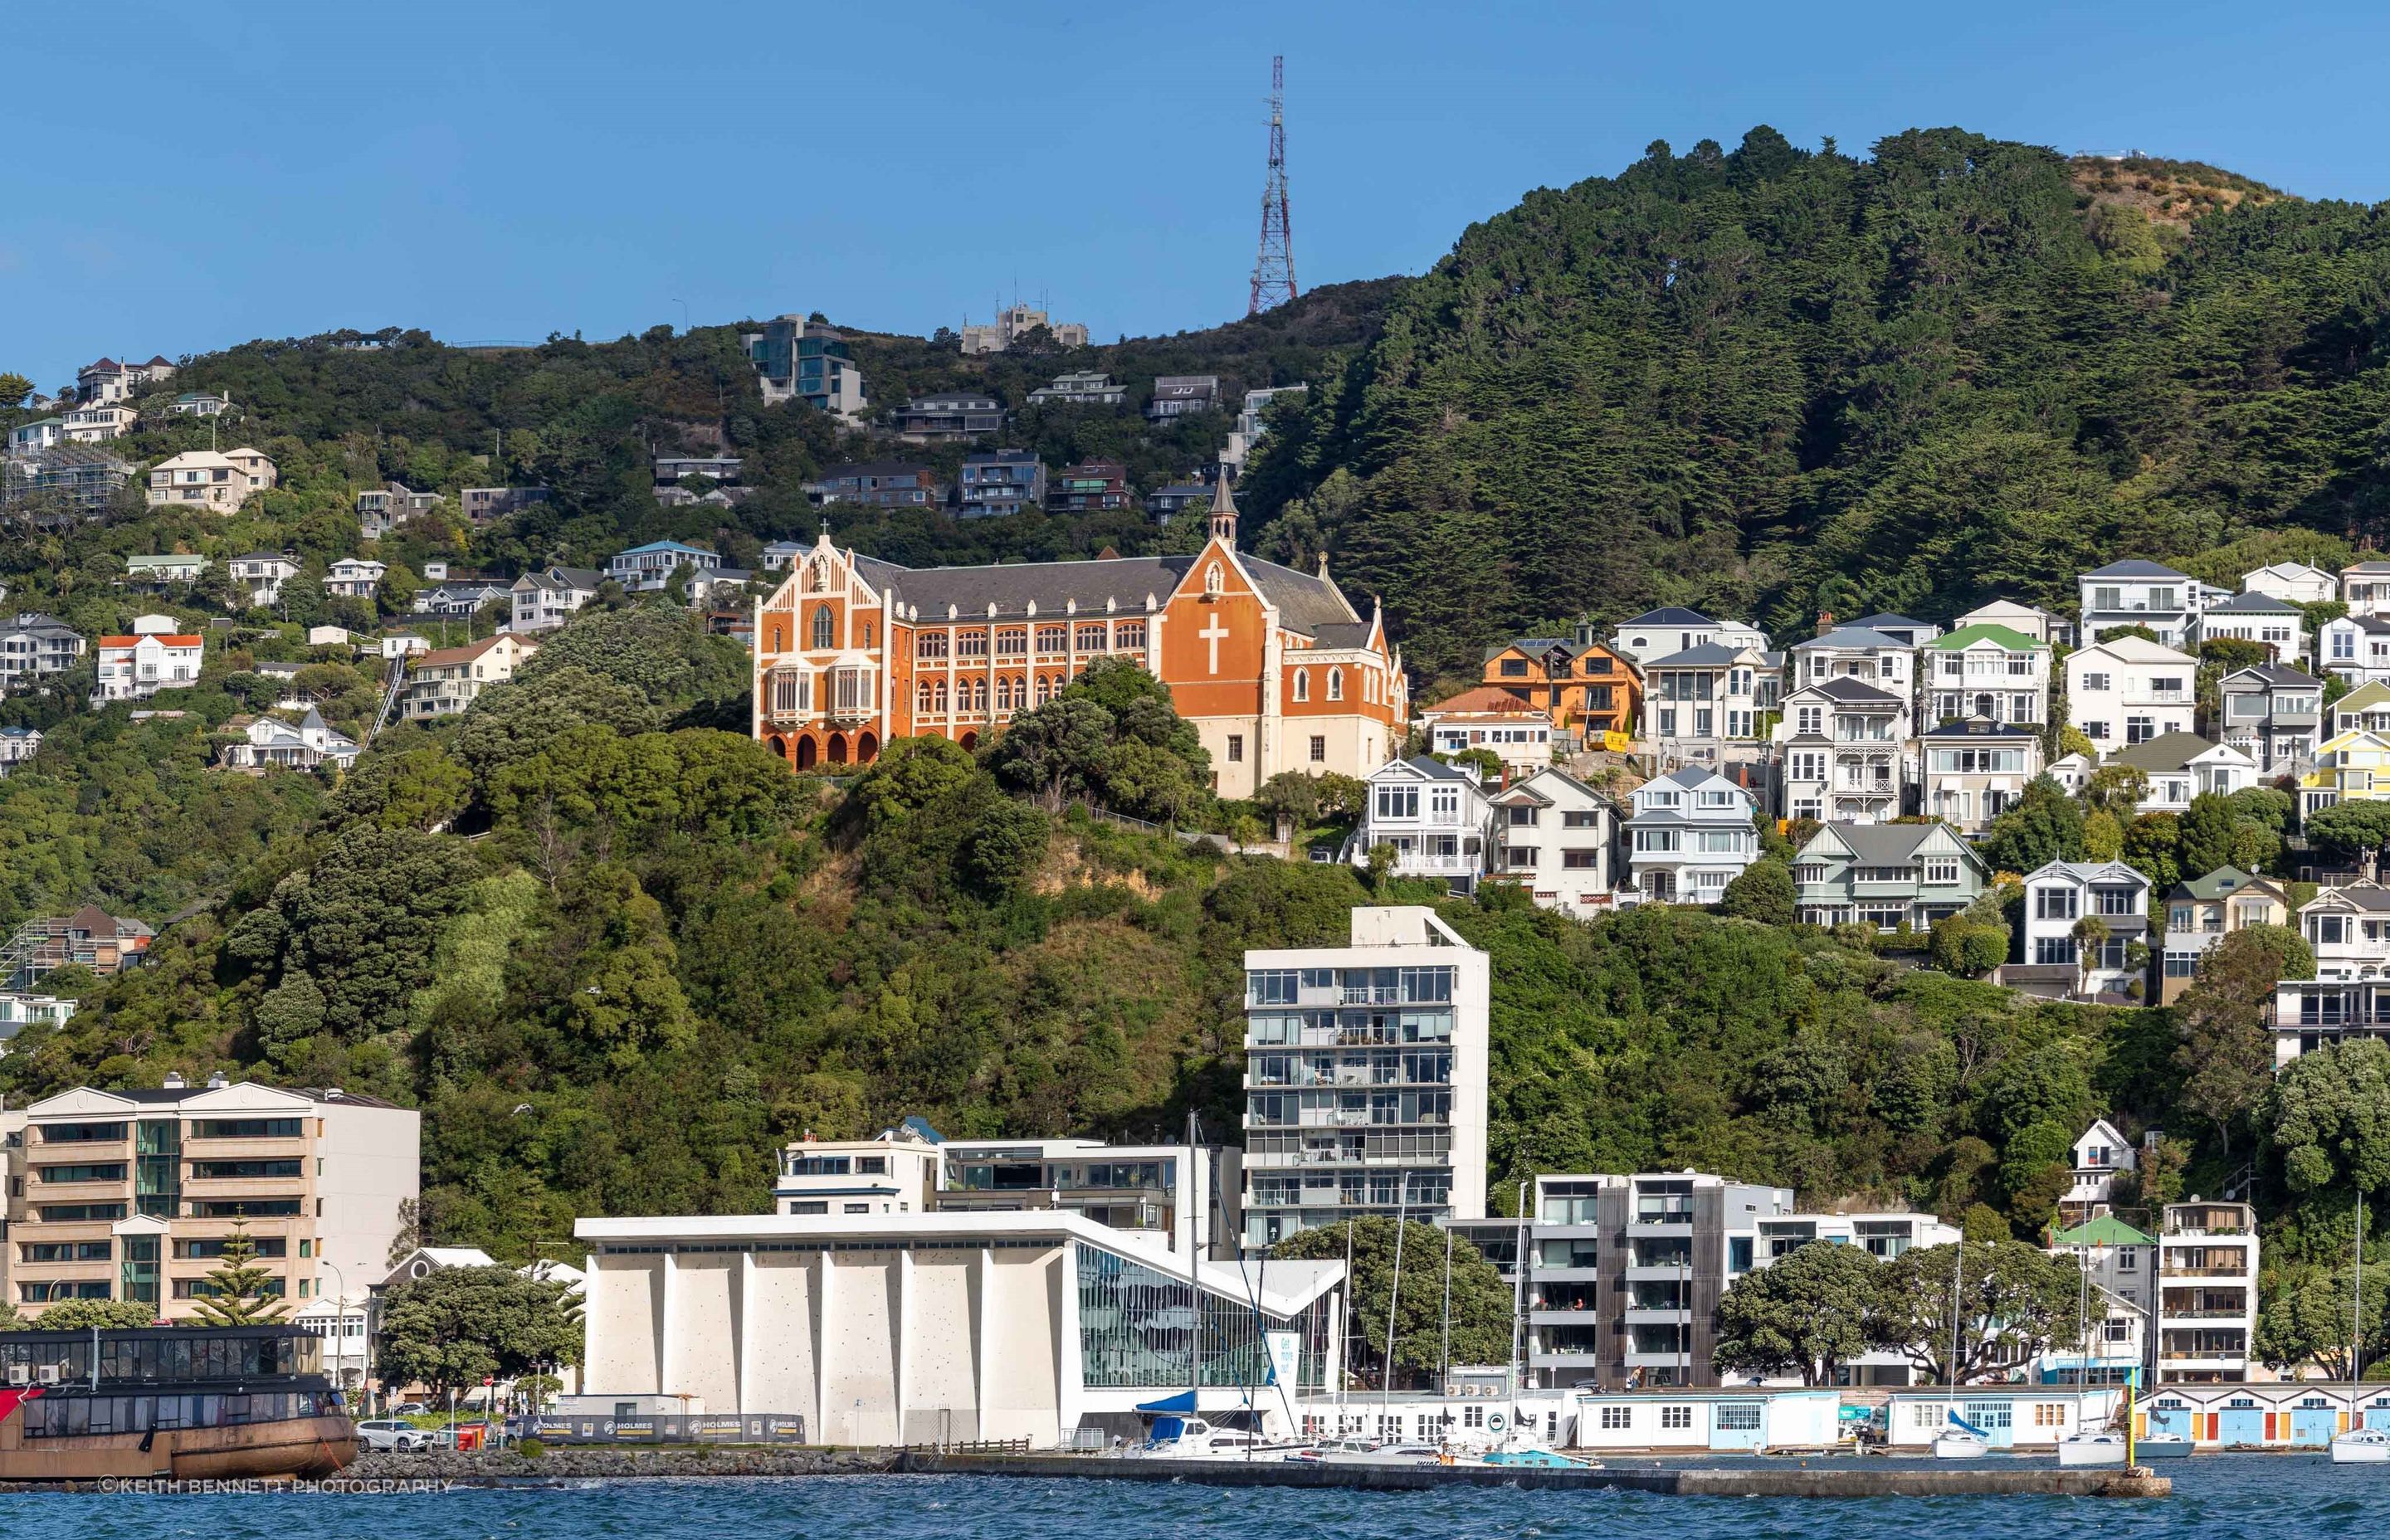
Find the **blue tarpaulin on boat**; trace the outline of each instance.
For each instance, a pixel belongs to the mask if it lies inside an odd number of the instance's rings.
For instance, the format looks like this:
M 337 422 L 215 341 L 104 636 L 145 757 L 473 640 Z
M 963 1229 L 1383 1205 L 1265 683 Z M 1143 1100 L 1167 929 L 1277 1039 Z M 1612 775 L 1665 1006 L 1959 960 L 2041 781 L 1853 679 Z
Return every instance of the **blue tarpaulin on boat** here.
M 1988 1430 L 1971 1423 L 1953 1410 L 1947 1413 L 1948 1422 L 1958 1428 L 1980 1437 L 1989 1439 L 1991 1435 Z
M 1156 1401 L 1139 1405 L 1134 1409 L 1142 1413 L 1182 1414 L 1194 1412 L 1198 1409 L 1194 1392 L 1190 1390 Z

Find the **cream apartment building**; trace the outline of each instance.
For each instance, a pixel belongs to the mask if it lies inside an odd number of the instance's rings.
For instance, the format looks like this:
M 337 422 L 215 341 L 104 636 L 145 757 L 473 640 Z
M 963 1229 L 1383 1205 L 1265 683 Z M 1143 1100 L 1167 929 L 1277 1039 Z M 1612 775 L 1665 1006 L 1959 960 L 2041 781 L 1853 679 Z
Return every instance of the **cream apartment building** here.
M 401 1226 L 400 1207 L 419 1194 L 419 1113 L 338 1089 L 289 1090 L 221 1080 L 192 1086 L 171 1075 L 162 1087 L 115 1091 L 78 1088 L 32 1103 L 9 1119 L 6 1245 L 1 1261 L 8 1303 L 31 1318 L 62 1300 L 102 1297 L 152 1304 L 165 1319 L 192 1317 L 229 1233 L 243 1226 L 287 1302 L 357 1298 L 387 1271 L 389 1250 Z

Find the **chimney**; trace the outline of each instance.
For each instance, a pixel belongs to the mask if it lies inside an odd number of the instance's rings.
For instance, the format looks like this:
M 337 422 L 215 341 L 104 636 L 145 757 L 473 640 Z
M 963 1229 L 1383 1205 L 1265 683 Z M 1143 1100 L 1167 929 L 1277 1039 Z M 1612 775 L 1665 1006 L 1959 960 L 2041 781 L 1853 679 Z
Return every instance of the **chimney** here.
M 169 1090 L 178 1090 L 186 1088 L 186 1081 L 179 1072 L 170 1072 L 162 1078 L 161 1088 Z
M 228 1083 L 227 1077 L 220 1071 L 211 1072 L 206 1084 L 209 1089 L 221 1089 L 225 1087 Z
M 1833 630 L 1835 618 L 1831 612 L 1821 610 L 1818 617 L 1816 635 L 1821 636 L 1826 635 Z

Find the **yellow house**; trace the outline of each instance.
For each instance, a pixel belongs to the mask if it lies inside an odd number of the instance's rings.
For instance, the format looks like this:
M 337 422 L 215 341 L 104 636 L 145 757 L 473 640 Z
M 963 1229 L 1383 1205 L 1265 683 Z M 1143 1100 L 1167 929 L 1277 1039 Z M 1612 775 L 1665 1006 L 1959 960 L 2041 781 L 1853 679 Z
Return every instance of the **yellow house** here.
M 2317 754 L 2317 768 L 2300 778 L 2301 818 L 2345 801 L 2390 801 L 2390 736 L 2358 728 L 2342 733 L 2322 744 Z

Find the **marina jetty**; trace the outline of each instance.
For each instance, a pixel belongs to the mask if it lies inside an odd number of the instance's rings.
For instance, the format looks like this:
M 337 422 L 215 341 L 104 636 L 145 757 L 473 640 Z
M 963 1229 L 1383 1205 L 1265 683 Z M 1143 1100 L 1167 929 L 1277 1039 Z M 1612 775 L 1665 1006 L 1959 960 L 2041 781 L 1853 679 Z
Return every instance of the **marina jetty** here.
M 1043 1455 L 971 1455 L 907 1450 L 893 1466 L 898 1472 L 1189 1482 L 1214 1485 L 1408 1491 L 1459 1485 L 1548 1490 L 1621 1489 L 1682 1495 L 1852 1498 L 1890 1496 L 2026 1495 L 2159 1497 L 2172 1495 L 2172 1481 L 2142 1468 L 2068 1469 L 2041 1465 L 1904 1468 L 1882 1461 L 1772 1466 L 1503 1467 L 1433 1464 L 1311 1463 Z

